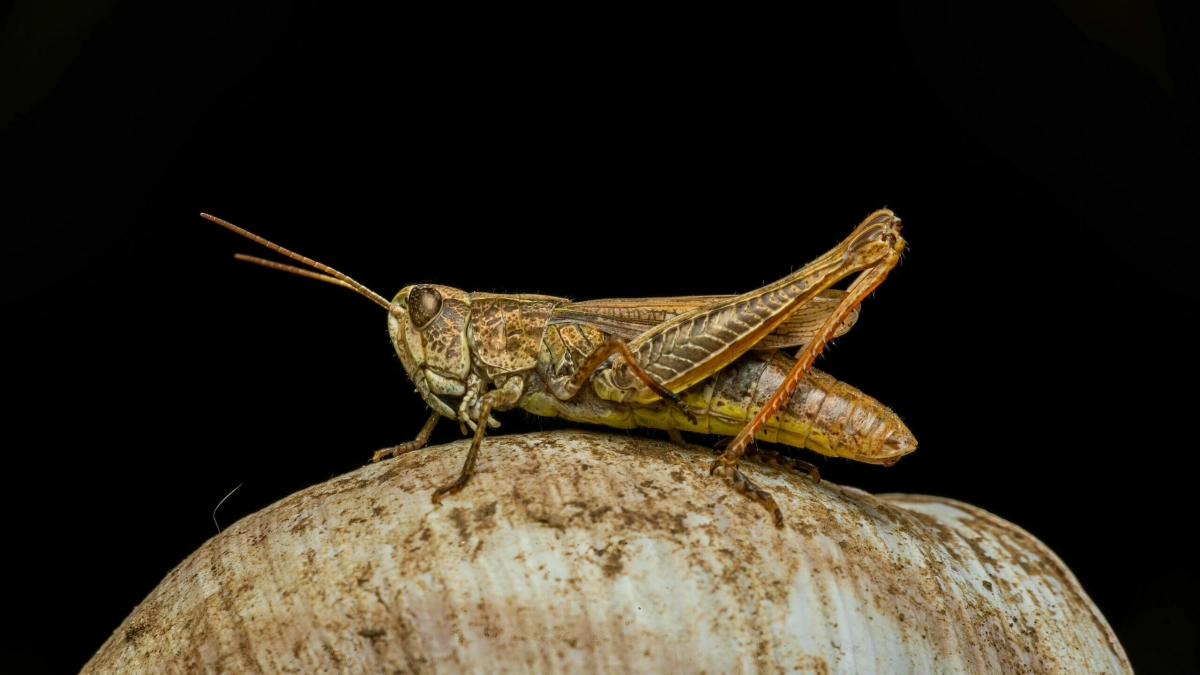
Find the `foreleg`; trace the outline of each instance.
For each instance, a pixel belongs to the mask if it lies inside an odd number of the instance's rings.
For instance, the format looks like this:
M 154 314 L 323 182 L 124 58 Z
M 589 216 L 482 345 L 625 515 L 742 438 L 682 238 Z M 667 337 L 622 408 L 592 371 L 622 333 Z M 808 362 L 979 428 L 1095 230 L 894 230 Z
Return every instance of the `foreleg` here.
M 377 451 L 372 458 L 371 462 L 377 462 L 389 456 L 397 456 L 420 449 L 426 445 L 433 431 L 442 415 L 438 412 L 434 411 L 428 419 L 414 440 Z
M 500 387 L 487 392 L 480 399 L 480 413 L 478 419 L 483 420 L 489 419 L 490 412 L 493 408 L 515 403 L 521 396 L 523 389 L 524 379 L 518 376 L 511 376 L 502 383 Z M 446 493 L 455 492 L 463 487 L 474 471 L 481 443 L 487 429 L 487 424 L 478 424 L 475 431 L 462 471 L 456 480 L 449 484 L 436 489 L 432 496 L 433 503 L 440 503 L 441 496 Z

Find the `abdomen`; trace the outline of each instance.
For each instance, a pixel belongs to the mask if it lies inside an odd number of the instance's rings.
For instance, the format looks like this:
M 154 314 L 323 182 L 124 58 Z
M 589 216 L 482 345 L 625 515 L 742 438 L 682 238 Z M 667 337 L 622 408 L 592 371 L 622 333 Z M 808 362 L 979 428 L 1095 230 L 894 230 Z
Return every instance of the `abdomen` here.
M 735 436 L 776 390 L 795 361 L 780 351 L 751 351 L 715 375 L 681 393 L 681 397 L 696 416 L 699 424 L 693 425 L 679 411 L 660 402 L 645 404 L 612 402 L 600 398 L 587 386 L 569 401 L 561 401 L 544 391 L 531 391 L 519 405 L 536 414 L 622 428 L 644 427 L 666 429 Z M 865 462 L 890 464 L 917 447 L 915 438 L 895 413 L 865 393 L 814 368 L 806 375 L 780 412 L 770 419 L 756 438 Z

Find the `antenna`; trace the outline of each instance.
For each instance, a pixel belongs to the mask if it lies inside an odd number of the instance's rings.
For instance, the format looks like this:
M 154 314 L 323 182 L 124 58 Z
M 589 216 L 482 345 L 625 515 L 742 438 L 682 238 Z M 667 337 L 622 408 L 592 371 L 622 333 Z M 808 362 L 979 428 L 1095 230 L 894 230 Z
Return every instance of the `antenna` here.
M 290 258 L 326 273 L 328 276 L 312 273 L 302 269 L 250 256 L 238 254 L 235 258 L 277 269 L 345 286 L 355 291 L 391 312 L 392 304 L 360 283 L 330 267 L 284 248 L 268 240 L 224 220 L 203 212 L 200 216 L 222 226 Z
M 332 276 L 277 262 L 257 257 L 244 254 L 235 254 L 233 257 L 238 260 L 248 262 L 272 269 L 326 282 L 356 291 L 355 287 L 346 282 Z

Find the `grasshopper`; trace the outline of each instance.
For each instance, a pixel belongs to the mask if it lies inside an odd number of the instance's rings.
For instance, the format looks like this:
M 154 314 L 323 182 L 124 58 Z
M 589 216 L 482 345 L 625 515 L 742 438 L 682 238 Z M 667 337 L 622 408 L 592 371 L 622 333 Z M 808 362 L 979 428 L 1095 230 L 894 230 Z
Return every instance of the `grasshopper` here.
M 376 452 L 372 462 L 423 448 L 441 417 L 451 418 L 475 432 L 459 477 L 432 492 L 433 501 L 462 488 L 473 473 L 486 428 L 500 426 L 491 413 L 520 407 L 534 414 L 623 428 L 646 427 L 666 430 L 681 444 L 680 429 L 733 437 L 711 466 L 709 473 L 723 476 L 782 522 L 782 514 L 773 497 L 739 472 L 739 462 L 756 438 L 865 462 L 889 465 L 916 447 L 915 438 L 893 412 L 865 394 L 811 367 L 829 340 L 845 332 L 856 321 L 859 303 L 883 281 L 904 250 L 900 219 L 884 208 L 871 214 L 838 246 L 783 279 L 741 295 L 598 300 L 579 302 L 553 296 L 470 293 L 444 285 L 420 284 L 403 287 L 390 302 L 337 270 L 297 254 L 212 215 L 200 215 L 320 272 L 239 254 L 235 258 L 351 288 L 387 310 L 389 335 L 403 367 L 432 412 L 414 440 Z M 815 466 L 791 459 L 790 465 L 808 470 L 813 480 L 820 480 Z M 846 291 L 831 290 L 833 283 L 857 273 Z M 779 350 L 798 346 L 794 359 Z

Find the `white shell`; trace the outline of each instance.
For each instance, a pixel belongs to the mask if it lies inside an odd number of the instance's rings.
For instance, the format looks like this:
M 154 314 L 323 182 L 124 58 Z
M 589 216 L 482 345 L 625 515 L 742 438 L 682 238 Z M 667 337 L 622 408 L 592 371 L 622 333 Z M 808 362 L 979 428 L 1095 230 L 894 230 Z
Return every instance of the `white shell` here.
M 570 431 L 486 438 L 477 473 L 463 490 L 433 505 L 430 491 L 457 476 L 466 450 L 465 440 L 375 464 L 293 495 L 233 525 L 185 560 L 140 604 L 84 668 L 85 673 L 192 672 L 409 673 L 424 672 L 893 673 L 1132 673 L 1128 660 L 1108 624 L 1061 561 L 1032 535 L 979 509 L 944 499 L 902 495 L 880 498 L 783 470 L 746 466 L 747 475 L 776 496 L 786 521 L 778 530 L 767 512 L 707 473 L 711 453 L 627 436 Z

